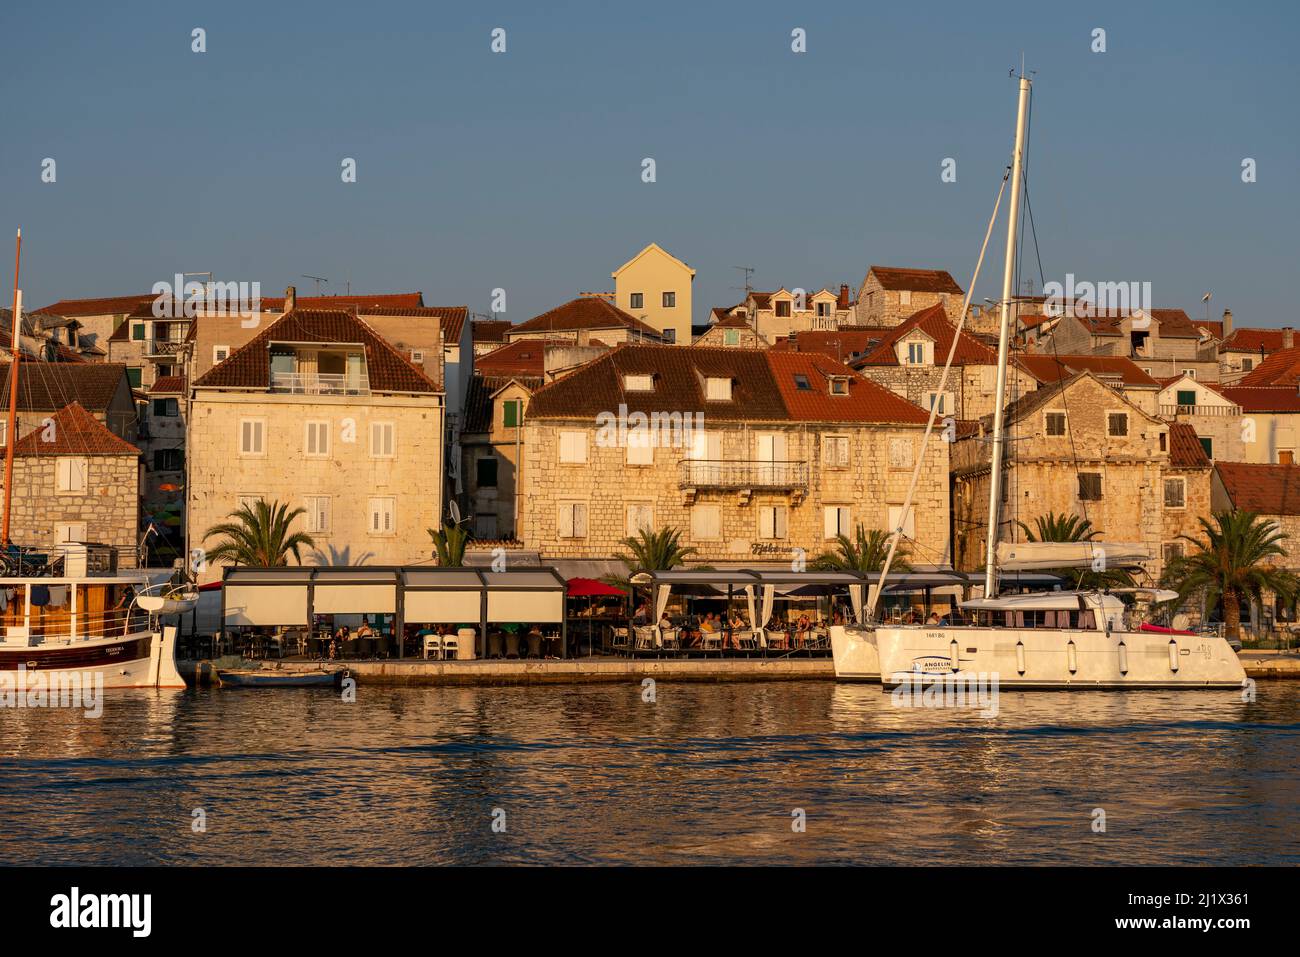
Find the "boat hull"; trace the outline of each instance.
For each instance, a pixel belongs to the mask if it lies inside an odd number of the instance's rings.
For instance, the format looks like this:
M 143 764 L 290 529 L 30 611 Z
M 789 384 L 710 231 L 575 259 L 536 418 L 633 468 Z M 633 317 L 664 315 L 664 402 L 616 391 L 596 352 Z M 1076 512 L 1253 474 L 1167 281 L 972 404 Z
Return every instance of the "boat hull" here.
M 76 676 L 81 682 L 97 683 L 97 674 L 102 676 L 102 687 L 106 689 L 150 688 L 185 688 L 185 683 L 175 666 L 175 628 L 166 628 L 163 633 L 137 633 L 120 638 L 11 648 L 0 645 L 0 673 L 25 672 L 29 684 L 36 673 Z
M 830 639 L 832 648 L 836 680 L 848 682 L 877 682 L 881 680 L 880 660 L 873 632 L 865 629 L 835 625 L 830 628 Z
M 1056 690 L 1117 689 L 1240 689 L 1247 680 L 1244 670 L 1236 654 L 1224 638 L 1212 635 L 1165 635 L 1137 632 L 1069 631 L 1051 629 L 894 627 L 878 627 L 874 634 L 884 687 L 891 688 L 925 675 L 996 674 L 1000 688 Z
M 216 673 L 221 687 L 258 688 L 295 687 L 334 687 L 340 684 L 346 674 L 346 671 L 328 672 L 282 673 L 267 671 L 224 671 L 218 669 Z

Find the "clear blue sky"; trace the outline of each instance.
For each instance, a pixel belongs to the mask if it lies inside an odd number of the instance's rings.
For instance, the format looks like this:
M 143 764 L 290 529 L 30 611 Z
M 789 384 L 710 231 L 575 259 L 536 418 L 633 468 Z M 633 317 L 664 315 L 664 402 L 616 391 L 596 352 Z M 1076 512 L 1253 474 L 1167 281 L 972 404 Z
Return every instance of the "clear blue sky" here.
M 60 298 L 142 292 L 179 270 L 213 270 L 221 280 L 260 280 L 267 295 L 314 273 L 359 292 L 423 291 L 426 302 L 487 311 L 494 286 L 508 290 L 508 317 L 518 322 L 584 291 L 613 288 L 608 273 L 652 240 L 696 267 L 695 320 L 738 299 L 739 264 L 756 266 L 756 288 L 859 284 L 868 264 L 945 267 L 966 285 L 1013 133 L 1015 88 L 1008 74 L 1024 50 L 1036 77 L 1030 189 L 1047 278 L 1153 282 L 1155 302 L 1203 316 L 1200 294 L 1213 289 L 1213 315 L 1230 306 L 1238 324 L 1293 325 L 1300 200 L 1298 4 L 1116 3 L 703 4 L 507 3 L 223 3 L 6 3 L 0 13 L 4 147 L 0 151 L 0 227 L 25 229 L 24 300 L 30 309 Z M 993 296 L 1000 270 L 1000 243 L 978 292 Z M 8 305 L 11 267 L 0 243 L 0 298 Z M 342 158 L 357 159 L 358 183 L 340 182 Z M 507 29 L 507 53 L 490 52 L 490 30 Z M 790 52 L 792 28 L 807 30 L 808 53 Z M 207 29 L 207 53 L 191 53 L 192 28 Z M 944 157 L 957 159 L 957 183 L 939 181 Z M 1241 183 L 1242 158 L 1257 160 L 1258 182 Z M 641 182 L 642 157 L 657 160 L 657 183 Z M 1107 53 L 1090 52 L 1093 28 L 1107 30 Z M 43 158 L 57 160 L 57 183 L 40 182 Z

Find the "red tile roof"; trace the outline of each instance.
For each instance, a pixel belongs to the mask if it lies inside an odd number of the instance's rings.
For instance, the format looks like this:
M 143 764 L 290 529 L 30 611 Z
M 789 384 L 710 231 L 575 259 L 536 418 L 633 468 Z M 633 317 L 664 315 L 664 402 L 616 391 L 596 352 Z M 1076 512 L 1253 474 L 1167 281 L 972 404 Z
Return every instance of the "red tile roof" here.
M 948 320 L 943 305 L 937 304 L 917 312 L 889 331 L 870 354 L 853 363 L 854 367 L 899 365 L 896 345 L 915 329 L 920 329 L 934 340 L 934 361 L 940 368 L 944 364 L 957 332 L 955 325 Z M 953 360 L 953 365 L 997 365 L 997 354 L 964 330 L 958 338 L 957 348 Z
M 841 327 L 836 331 L 807 331 L 778 340 L 772 348 L 779 351 L 816 352 L 834 357 L 845 363 L 857 357 L 874 351 L 881 341 L 894 332 L 896 327 Z
M 1238 386 L 1231 386 L 1218 389 L 1222 395 L 1240 408 L 1243 413 L 1293 413 L 1300 412 L 1300 395 L 1295 387 L 1281 386 L 1248 387 Z
M 51 433 L 45 423 L 21 438 L 14 448 L 14 454 L 23 456 L 68 455 L 139 455 L 141 450 L 114 434 L 81 405 L 75 401 L 51 415 L 53 429 Z M 45 435 L 50 435 L 51 440 L 47 441 Z
M 1281 349 L 1273 352 L 1251 372 L 1239 380 L 1239 384 L 1245 386 L 1289 386 L 1294 387 L 1300 384 L 1300 348 Z
M 1140 368 L 1130 358 L 1120 356 L 1033 354 L 1019 354 L 1014 360 L 1026 371 L 1042 384 L 1054 383 L 1086 370 L 1103 379 L 1120 379 L 1126 387 L 1159 387 L 1160 383 Z
M 751 328 L 751 322 L 742 314 L 725 314 L 716 309 L 711 314 L 712 323 L 709 328 L 738 329 L 744 329 Z
M 1283 329 L 1242 327 L 1236 329 L 1222 340 L 1219 347 L 1221 351 L 1249 352 L 1257 354 L 1261 352 L 1269 353 L 1282 349 L 1284 333 Z
M 432 393 L 440 391 L 437 385 L 358 316 L 345 311 L 296 308 L 273 322 L 257 336 L 195 381 L 196 387 L 251 389 L 268 389 L 270 385 L 269 345 L 275 342 L 359 343 L 364 347 L 370 389 L 374 392 Z
M 1252 464 L 1219 461 L 1215 467 L 1234 508 L 1266 515 L 1300 515 L 1300 465 Z
M 186 381 L 184 376 L 165 376 L 157 378 L 149 390 L 149 394 L 163 394 L 167 395 L 184 394 L 186 390 Z
M 143 305 L 152 303 L 157 296 L 152 294 L 98 298 L 61 300 L 34 312 L 65 316 L 88 316 L 131 313 Z
M 630 412 L 659 413 L 703 412 L 707 418 L 726 421 L 809 421 L 925 424 L 928 414 L 882 387 L 852 372 L 827 355 L 718 347 L 681 348 L 662 345 L 624 345 L 582 366 L 563 379 L 550 383 L 535 393 L 528 412 L 534 418 L 594 419 L 601 412 L 616 412 L 623 403 Z M 730 401 L 707 400 L 705 379 L 726 378 L 733 382 Z M 651 375 L 654 387 L 648 391 L 626 391 L 625 375 Z M 829 393 L 832 376 L 848 380 L 850 394 L 836 397 Z M 796 375 L 804 378 L 810 388 L 800 389 Z
M 962 295 L 964 291 L 947 271 L 939 270 L 887 267 L 872 265 L 868 271 L 868 276 L 874 274 L 883 288 L 890 290 L 904 290 Z
M 359 294 L 316 296 L 295 296 L 295 308 L 308 307 L 335 311 L 354 306 L 363 313 L 372 308 L 422 308 L 424 304 L 421 292 L 398 294 Z M 274 311 L 280 311 L 284 309 L 286 298 L 262 296 L 261 301 L 261 308 Z
M 126 380 L 126 365 L 105 363 L 49 363 L 25 361 L 20 364 L 18 406 L 20 411 L 55 411 L 75 401 L 93 412 L 106 412 Z M 0 366 L 0 410 L 7 410 L 9 406 L 11 363 Z
M 1169 425 L 1170 444 L 1169 449 L 1169 465 L 1176 468 L 1208 468 L 1211 463 L 1194 429 L 1190 424 L 1175 422 Z
M 505 342 L 505 336 L 512 326 L 510 320 L 474 320 L 470 329 L 473 343 L 486 342 L 496 342 L 501 343 Z
M 509 335 L 520 333 L 557 332 L 615 328 L 627 328 L 659 339 L 662 333 L 600 297 L 587 296 L 576 298 L 553 309 L 534 317 L 510 330 Z
M 544 375 L 545 359 L 545 346 L 553 340 L 523 339 L 505 345 L 490 352 L 474 358 L 475 373 L 486 376 L 540 376 Z M 567 340 L 554 340 L 555 344 L 572 345 Z

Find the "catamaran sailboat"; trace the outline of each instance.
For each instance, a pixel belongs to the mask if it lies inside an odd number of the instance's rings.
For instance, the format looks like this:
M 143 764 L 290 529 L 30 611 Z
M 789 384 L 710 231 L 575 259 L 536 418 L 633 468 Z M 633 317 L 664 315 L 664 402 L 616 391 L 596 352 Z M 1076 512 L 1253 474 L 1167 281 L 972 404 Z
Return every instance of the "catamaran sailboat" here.
M 0 543 L 0 686 L 6 693 L 21 692 L 53 679 L 61 686 L 108 688 L 182 688 L 186 685 L 175 665 L 178 626 L 162 624 L 163 616 L 179 614 L 197 605 L 197 593 L 189 586 L 156 582 L 159 573 L 118 570 L 114 548 L 71 541 L 40 549 L 23 548 L 9 541 L 16 440 L 6 443 Z M 21 293 L 18 289 L 16 264 L 7 434 L 16 438 L 19 370 L 21 361 Z M 19 230 L 17 260 L 22 249 Z
M 832 629 L 831 638 L 836 674 L 839 680 L 880 680 L 886 688 L 935 680 L 940 676 L 961 680 L 996 674 L 1000 687 L 1032 689 L 1171 689 L 1240 688 L 1245 682 L 1244 668 L 1223 636 L 1156 629 L 1131 620 L 1124 604 L 1112 591 L 1080 590 L 999 594 L 999 570 L 1099 567 L 1093 563 L 1104 560 L 1112 569 L 1150 557 L 1139 547 L 1106 542 L 1044 543 L 998 543 L 1003 474 L 1004 422 L 1017 234 L 1030 80 L 1023 72 L 1019 82 L 1018 119 L 1013 159 L 1000 320 L 1000 332 L 991 449 L 991 478 L 983 597 L 959 603 L 970 624 L 871 624 L 902 530 L 896 528 L 880 580 L 867 604 L 871 612 L 866 625 Z M 924 455 L 918 457 L 911 487 L 899 521 L 906 522 Z M 1162 602 L 1176 595 L 1151 589 L 1147 599 Z M 925 439 L 931 439 L 938 408 L 932 410 Z M 968 291 L 960 322 L 964 320 L 971 295 Z M 952 360 L 951 352 L 942 376 L 946 379 Z

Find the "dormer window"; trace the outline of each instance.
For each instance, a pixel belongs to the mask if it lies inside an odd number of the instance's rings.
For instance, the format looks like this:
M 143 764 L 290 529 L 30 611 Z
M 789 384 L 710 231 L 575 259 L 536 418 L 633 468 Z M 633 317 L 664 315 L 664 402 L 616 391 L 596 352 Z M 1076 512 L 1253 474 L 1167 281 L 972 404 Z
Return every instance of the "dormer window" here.
M 849 394 L 849 381 L 848 377 L 836 376 L 830 378 L 830 392 L 833 395 L 846 396 Z
M 907 306 L 911 304 L 911 290 L 901 290 L 899 293 L 899 301 L 901 306 Z
M 800 391 L 811 391 L 811 384 L 807 376 L 803 374 L 795 374 L 793 378 L 795 383 L 796 389 Z
M 715 377 L 706 377 L 706 400 L 711 401 L 732 401 L 732 382 L 731 378 Z
M 624 377 L 624 390 L 630 392 L 646 392 L 653 391 L 654 386 L 653 375 L 647 374 L 626 374 Z
M 775 303 L 775 316 L 784 318 L 791 316 L 791 301 L 787 300 L 780 300 Z
M 907 343 L 907 364 L 912 365 L 922 365 L 926 364 L 926 343 L 922 341 L 913 341 Z

